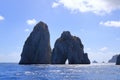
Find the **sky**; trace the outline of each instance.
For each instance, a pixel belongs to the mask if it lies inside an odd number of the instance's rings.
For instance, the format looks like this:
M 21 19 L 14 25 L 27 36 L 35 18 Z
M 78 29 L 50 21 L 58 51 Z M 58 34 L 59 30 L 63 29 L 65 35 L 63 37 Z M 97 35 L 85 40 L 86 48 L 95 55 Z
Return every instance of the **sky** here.
M 95 60 L 99 62 L 103 62 L 103 61 L 107 62 L 113 55 L 118 54 L 120 53 L 120 4 L 120 0 L 0 0 L 0 62 L 19 62 L 23 46 L 25 41 L 31 32 L 34 26 L 40 21 L 41 21 L 45 22 L 48 26 L 50 34 L 50 40 L 52 49 L 56 40 L 56 39 L 60 37 L 61 33 L 64 31 L 70 31 L 72 35 L 77 36 L 80 38 L 84 46 L 84 52 L 87 52 L 89 57 L 91 61 Z

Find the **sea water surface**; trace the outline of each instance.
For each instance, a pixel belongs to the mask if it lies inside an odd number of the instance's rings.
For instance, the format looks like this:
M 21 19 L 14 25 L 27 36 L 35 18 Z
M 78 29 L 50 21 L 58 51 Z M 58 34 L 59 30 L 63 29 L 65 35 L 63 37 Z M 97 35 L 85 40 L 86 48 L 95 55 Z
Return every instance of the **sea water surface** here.
M 83 65 L 20 65 L 13 63 L 0 63 L 0 80 L 120 80 L 120 66 L 119 66 L 112 64 L 99 64 Z

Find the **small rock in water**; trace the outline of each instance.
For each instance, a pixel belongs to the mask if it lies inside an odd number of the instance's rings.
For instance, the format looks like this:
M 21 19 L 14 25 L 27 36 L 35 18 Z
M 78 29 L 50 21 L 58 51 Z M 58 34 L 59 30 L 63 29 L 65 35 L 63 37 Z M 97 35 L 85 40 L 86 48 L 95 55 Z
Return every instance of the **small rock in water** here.
M 94 60 L 92 63 L 98 63 L 98 62 Z

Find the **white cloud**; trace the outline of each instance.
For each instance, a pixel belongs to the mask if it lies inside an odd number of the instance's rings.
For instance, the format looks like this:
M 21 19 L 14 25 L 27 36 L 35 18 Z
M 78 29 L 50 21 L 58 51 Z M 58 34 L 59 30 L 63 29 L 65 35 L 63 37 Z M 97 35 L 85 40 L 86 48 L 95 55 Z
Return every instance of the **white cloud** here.
M 53 1 L 52 8 L 55 8 L 59 6 L 61 4 L 54 2 Z
M 4 20 L 5 18 L 2 16 L 0 16 L 0 21 Z
M 108 21 L 104 22 L 100 22 L 100 24 L 108 27 L 116 27 L 116 28 L 120 27 L 120 21 Z
M 30 29 L 26 29 L 23 31 L 28 32 L 30 31 Z
M 28 21 L 27 19 L 27 24 L 30 25 L 34 25 L 38 22 L 34 19 L 29 19 Z
M 108 47 L 104 47 L 99 50 L 101 51 L 107 51 L 108 49 Z
M 55 7 L 53 8 L 60 6 L 61 5 L 68 9 L 72 11 L 86 12 L 90 12 L 101 15 L 108 13 L 109 13 L 115 10 L 120 9 L 120 0 L 57 0 L 55 3 L 54 1 L 52 7 Z

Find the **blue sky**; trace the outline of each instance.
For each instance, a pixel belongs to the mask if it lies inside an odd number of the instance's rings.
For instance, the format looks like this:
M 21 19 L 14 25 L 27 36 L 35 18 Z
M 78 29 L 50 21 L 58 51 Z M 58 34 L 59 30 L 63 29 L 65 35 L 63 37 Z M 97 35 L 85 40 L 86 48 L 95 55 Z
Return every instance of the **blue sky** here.
M 80 37 L 84 46 L 84 51 L 87 52 L 91 61 L 96 60 L 99 62 L 105 61 L 106 62 L 115 54 L 119 54 L 120 52 L 120 15 L 119 17 L 120 11 L 120 1 L 118 0 L 1 0 L 0 3 L 0 62 L 17 62 L 19 61 L 23 46 L 26 39 L 29 35 L 33 28 L 37 22 L 42 21 L 48 24 L 49 29 L 50 33 L 51 47 L 53 48 L 56 39 L 60 36 L 62 32 L 67 30 L 71 32 L 71 34 Z

